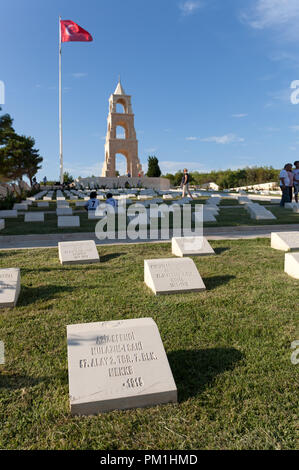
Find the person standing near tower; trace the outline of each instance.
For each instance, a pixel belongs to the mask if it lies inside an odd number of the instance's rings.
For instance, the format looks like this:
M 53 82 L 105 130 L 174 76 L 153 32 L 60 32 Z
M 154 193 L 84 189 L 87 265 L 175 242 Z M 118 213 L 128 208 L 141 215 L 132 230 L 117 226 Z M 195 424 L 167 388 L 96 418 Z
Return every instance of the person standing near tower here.
M 183 170 L 184 172 L 182 179 L 181 185 L 183 188 L 183 193 L 182 197 L 184 198 L 188 192 L 189 195 L 192 200 L 193 198 L 189 189 L 189 186 L 190 176 L 187 169 L 186 168 Z

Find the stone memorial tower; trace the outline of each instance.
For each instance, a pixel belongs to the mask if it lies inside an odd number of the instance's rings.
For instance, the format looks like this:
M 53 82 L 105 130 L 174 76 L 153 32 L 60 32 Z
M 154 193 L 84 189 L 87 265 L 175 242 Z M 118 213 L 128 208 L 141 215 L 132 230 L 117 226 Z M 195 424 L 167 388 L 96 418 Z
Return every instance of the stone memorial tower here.
M 119 78 L 119 81 L 115 91 L 109 98 L 109 113 L 107 121 L 107 132 L 105 146 L 105 159 L 102 171 L 102 177 L 116 177 L 115 162 L 115 158 L 116 154 L 121 154 L 126 157 L 127 165 L 127 175 L 129 172 L 131 177 L 137 177 L 142 174 L 142 168 L 138 156 L 138 143 L 134 126 L 134 115 L 132 111 L 131 100 L 131 96 L 126 95 Z M 120 126 L 123 132 L 121 136 L 117 136 L 117 128 Z

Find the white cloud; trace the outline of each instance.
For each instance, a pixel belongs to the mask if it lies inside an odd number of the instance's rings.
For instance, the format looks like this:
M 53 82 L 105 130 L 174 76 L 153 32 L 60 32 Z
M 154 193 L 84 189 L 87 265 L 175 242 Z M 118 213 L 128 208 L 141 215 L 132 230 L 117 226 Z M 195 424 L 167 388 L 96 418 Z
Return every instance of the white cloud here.
M 219 144 L 227 144 L 234 143 L 243 142 L 246 140 L 243 138 L 239 137 L 236 135 L 232 133 L 221 136 L 214 136 L 200 139 L 202 143 L 203 142 L 211 142 Z
M 196 1 L 188 0 L 184 2 L 179 4 L 179 9 L 180 9 L 183 16 L 189 16 L 195 13 L 196 11 L 204 6 L 204 3 L 201 1 Z
M 186 140 L 189 141 L 194 141 L 198 140 L 198 138 L 194 136 L 189 136 L 191 137 L 186 137 Z
M 295 131 L 299 131 L 299 125 L 294 125 L 289 127 L 291 128 L 290 129 Z
M 232 117 L 237 118 L 241 118 L 246 117 L 249 115 L 245 113 L 241 113 L 239 114 L 232 114 Z
M 284 38 L 288 40 L 295 40 L 299 38 L 299 31 L 298 27 L 299 15 L 299 4 L 298 0 L 255 0 L 254 6 L 249 11 L 241 13 L 241 19 L 247 22 L 252 28 L 261 30 L 266 29 L 273 29 L 281 33 Z

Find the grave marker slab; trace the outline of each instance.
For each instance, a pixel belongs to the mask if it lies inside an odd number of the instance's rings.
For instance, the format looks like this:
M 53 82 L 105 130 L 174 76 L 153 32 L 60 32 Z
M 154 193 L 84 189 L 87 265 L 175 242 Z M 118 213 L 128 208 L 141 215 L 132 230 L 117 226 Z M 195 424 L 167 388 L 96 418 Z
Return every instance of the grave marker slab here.
M 44 222 L 44 213 L 42 212 L 28 212 L 30 213 L 26 213 L 24 218 L 24 222 Z
M 62 227 L 60 228 L 67 227 L 80 227 L 80 220 L 79 216 L 58 216 L 58 227 Z
M 0 211 L 0 218 L 17 218 L 18 216 L 17 210 L 4 210 Z
M 287 274 L 296 279 L 299 279 L 299 253 L 286 253 L 285 255 L 285 259 L 284 270 Z
M 72 215 L 73 211 L 72 212 L 72 208 L 66 207 L 64 208 L 57 208 L 56 211 L 56 215 L 59 216 L 65 216 Z
M 150 318 L 124 320 L 70 325 L 67 326 L 68 364 L 70 406 L 72 414 L 87 415 L 111 411 L 111 410 L 153 406 L 170 402 L 177 403 L 177 390 L 160 335 L 156 323 Z
M 28 205 L 26 204 L 19 203 L 15 203 L 13 207 L 13 210 L 27 211 L 28 209 Z
M 42 208 L 48 208 L 49 206 L 49 202 L 38 202 L 37 205 L 37 207 Z
M 173 258 L 144 260 L 144 283 L 156 294 L 167 294 L 189 292 L 196 292 L 206 290 L 205 286 L 193 260 L 187 257 L 181 259 Z
M 3 230 L 5 227 L 5 220 L 4 219 L 0 219 L 0 230 Z
M 278 250 L 287 251 L 294 251 L 298 250 L 299 252 L 299 231 L 293 232 L 272 232 L 271 235 L 271 247 Z
M 215 255 L 215 253 L 208 241 L 205 237 L 172 237 L 172 254 L 180 257 L 191 256 L 196 256 Z
M 13 307 L 16 305 L 20 291 L 20 268 L 8 268 L 6 269 L 0 269 L 0 308 Z
M 59 258 L 62 265 L 69 264 L 84 264 L 95 263 L 100 261 L 99 255 L 96 246 L 95 241 L 91 240 L 84 241 L 58 242 Z

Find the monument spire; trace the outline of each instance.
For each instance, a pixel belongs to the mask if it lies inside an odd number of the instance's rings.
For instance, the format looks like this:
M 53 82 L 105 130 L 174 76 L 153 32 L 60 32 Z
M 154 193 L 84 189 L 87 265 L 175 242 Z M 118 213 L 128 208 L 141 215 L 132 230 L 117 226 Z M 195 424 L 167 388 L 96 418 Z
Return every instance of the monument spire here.
M 126 94 L 121 84 L 120 76 L 119 74 L 118 84 L 115 90 L 114 94 L 117 95 L 126 95 Z
M 142 172 L 142 168 L 138 156 L 138 143 L 134 123 L 134 116 L 131 103 L 131 96 L 126 94 L 121 84 L 120 77 L 115 92 L 109 97 L 109 112 L 107 122 L 107 132 L 105 146 L 105 159 L 102 171 L 102 176 L 107 177 L 115 177 L 116 172 L 115 163 L 115 158 L 117 154 L 122 154 L 126 158 L 127 164 L 127 173 L 134 177 L 138 177 Z M 121 134 L 116 133 L 119 127 L 122 132 Z

